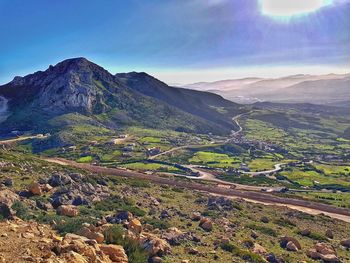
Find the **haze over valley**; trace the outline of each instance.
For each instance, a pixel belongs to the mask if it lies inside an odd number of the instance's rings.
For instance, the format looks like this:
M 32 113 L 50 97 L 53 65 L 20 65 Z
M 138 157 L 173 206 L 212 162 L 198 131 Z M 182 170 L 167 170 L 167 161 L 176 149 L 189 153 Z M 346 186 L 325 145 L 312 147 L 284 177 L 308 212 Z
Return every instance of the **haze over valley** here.
M 272 79 L 260 78 L 250 78 L 227 80 L 212 82 L 206 82 L 184 85 L 185 88 L 207 91 L 215 93 L 220 95 L 227 99 L 240 103 L 252 103 L 260 101 L 298 103 L 331 104 L 336 104 L 343 105 L 344 102 L 350 102 L 350 74 L 341 75 L 333 74 L 313 76 L 300 74 L 286 77 Z
M 0 0 L 0 26 L 3 37 L 0 42 L 0 262 L 13 263 L 228 263 L 341 263 L 350 262 L 350 41 L 350 0 L 162 0 L 94 1 Z

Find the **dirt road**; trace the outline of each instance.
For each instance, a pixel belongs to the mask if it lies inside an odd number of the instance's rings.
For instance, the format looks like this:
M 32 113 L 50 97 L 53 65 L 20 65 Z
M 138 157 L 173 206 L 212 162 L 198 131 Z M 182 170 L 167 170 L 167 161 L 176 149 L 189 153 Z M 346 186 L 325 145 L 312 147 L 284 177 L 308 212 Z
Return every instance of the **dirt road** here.
M 121 170 L 121 169 L 103 167 L 77 163 L 73 161 L 56 158 L 54 159 L 43 159 L 49 162 L 58 164 L 71 166 L 95 173 L 105 174 L 138 179 L 147 180 L 157 184 L 175 186 L 209 193 L 219 195 L 231 197 L 237 197 L 245 199 L 249 201 L 258 202 L 264 204 L 284 206 L 304 212 L 312 214 L 319 214 L 323 213 L 335 218 L 350 222 L 350 210 L 320 203 L 317 203 L 303 200 L 280 197 L 271 194 L 253 191 L 245 191 L 243 190 L 220 187 L 214 184 L 207 184 L 207 185 L 194 182 L 191 180 L 185 180 L 173 178 L 166 178 L 155 175 L 149 175 L 137 172 Z
M 24 136 L 12 139 L 0 141 L 0 145 L 8 145 L 12 144 L 16 142 L 32 139 L 44 139 L 48 137 L 48 136 L 41 134 L 37 134 L 39 135 L 28 136 Z

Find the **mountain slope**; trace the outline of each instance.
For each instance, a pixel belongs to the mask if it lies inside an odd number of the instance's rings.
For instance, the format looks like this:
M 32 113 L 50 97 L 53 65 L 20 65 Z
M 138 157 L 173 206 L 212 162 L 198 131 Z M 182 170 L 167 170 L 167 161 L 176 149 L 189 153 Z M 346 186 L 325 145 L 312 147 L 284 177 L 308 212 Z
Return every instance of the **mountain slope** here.
M 200 117 L 209 121 L 223 126 L 228 128 L 233 129 L 231 118 L 244 110 L 240 105 L 224 99 L 220 96 L 212 93 L 172 87 L 145 73 L 140 73 L 132 72 L 130 73 L 126 73 L 116 74 L 116 77 L 122 82 L 136 91 L 150 97 L 155 98 L 180 109 L 189 113 Z
M 211 132 L 219 134 L 229 133 L 234 124 L 229 124 L 230 118 L 225 122 L 212 122 L 200 116 L 196 116 L 180 107 L 176 107 L 163 100 L 147 96 L 130 87 L 101 67 L 83 58 L 64 60 L 55 66 L 51 66 L 45 71 L 41 71 L 22 77 L 17 77 L 9 83 L 0 87 L 0 95 L 8 101 L 8 111 L 10 115 L 0 126 L 0 131 L 4 133 L 14 130 L 34 130 L 38 132 L 50 132 L 62 130 L 62 125 L 77 125 L 82 123 L 95 126 L 115 129 L 123 125 L 136 125 L 154 128 L 164 128 L 192 132 L 204 133 Z M 173 93 L 175 100 L 177 94 Z
M 248 103 L 259 101 L 310 103 L 328 103 L 345 101 L 350 99 L 350 82 L 349 84 L 350 75 L 340 75 L 332 74 L 316 76 L 310 75 L 301 75 L 303 74 L 273 79 L 264 79 L 252 78 L 236 80 L 228 80 L 209 83 L 201 83 L 186 85 L 185 88 L 194 88 L 198 90 L 206 90 L 213 92 L 233 101 Z

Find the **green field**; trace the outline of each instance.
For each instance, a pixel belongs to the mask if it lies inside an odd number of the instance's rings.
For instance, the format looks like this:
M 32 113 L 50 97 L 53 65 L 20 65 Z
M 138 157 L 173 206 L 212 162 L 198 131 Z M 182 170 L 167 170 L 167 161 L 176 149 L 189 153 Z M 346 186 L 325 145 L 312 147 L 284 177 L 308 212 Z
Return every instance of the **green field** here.
M 231 157 L 226 154 L 221 154 L 212 152 L 208 152 L 200 151 L 195 153 L 193 157 L 188 160 L 191 164 L 205 165 L 209 167 L 218 168 L 238 168 L 239 166 L 240 160 L 237 158 Z

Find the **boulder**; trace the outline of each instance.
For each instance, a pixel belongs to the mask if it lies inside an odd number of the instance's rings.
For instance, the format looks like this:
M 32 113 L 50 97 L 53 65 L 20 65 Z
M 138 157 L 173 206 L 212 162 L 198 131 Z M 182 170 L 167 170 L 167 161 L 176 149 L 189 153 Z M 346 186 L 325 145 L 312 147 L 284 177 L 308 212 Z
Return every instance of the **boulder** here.
M 133 219 L 129 222 L 128 229 L 134 233 L 135 234 L 140 234 L 142 231 L 142 225 L 140 221 L 137 219 L 135 218 Z
M 0 191 L 0 215 L 4 217 L 5 218 L 11 218 L 14 216 L 14 212 L 11 207 L 17 201 L 19 201 L 19 196 L 15 193 L 7 189 L 5 189 Z
M 82 227 L 77 233 L 79 235 L 86 237 L 86 238 L 96 240 L 97 243 L 103 243 L 104 239 L 104 235 L 101 233 L 97 231 L 91 227 L 90 228 L 85 226 L 86 227 Z
M 310 249 L 306 252 L 307 256 L 311 258 L 312 259 L 316 260 L 320 259 L 320 253 L 317 252 L 316 249 L 312 248 Z
M 301 250 L 301 246 L 298 240 L 292 237 L 284 236 L 280 238 L 280 245 L 282 248 L 286 248 L 286 247 L 288 243 L 288 242 L 292 242 L 298 250 Z
M 200 227 L 206 231 L 212 231 L 213 227 L 213 224 L 211 220 L 212 219 L 206 218 L 205 217 L 201 219 L 199 225 Z
M 77 208 L 75 206 L 71 205 L 62 205 L 57 208 L 57 213 L 58 215 L 62 215 L 70 217 L 74 217 L 78 216 L 79 212 Z
M 199 253 L 199 252 L 196 248 L 190 247 L 186 247 L 185 250 L 185 252 L 191 255 L 198 255 Z
M 171 252 L 171 248 L 169 244 L 164 240 L 159 238 L 152 234 L 147 234 L 149 233 L 145 234 L 144 234 L 139 237 L 138 241 L 141 247 L 146 250 L 151 257 L 154 256 L 160 256 L 168 254 Z
M 131 221 L 133 218 L 133 214 L 131 212 L 125 211 L 122 211 L 118 212 L 115 216 L 116 219 L 122 221 Z
M 262 246 L 256 243 L 255 243 L 252 250 L 253 253 L 261 255 L 265 255 L 267 254 L 267 250 Z
M 170 216 L 169 212 L 167 210 L 163 210 L 160 215 L 161 220 L 162 219 L 169 218 Z
M 124 263 L 128 263 L 128 258 L 123 247 L 119 245 L 111 245 L 101 244 L 100 246 L 99 244 L 99 249 L 105 254 L 109 256 L 109 257 L 113 262 Z
M 253 239 L 257 239 L 259 237 L 257 233 L 257 231 L 256 233 L 253 229 L 251 232 L 251 235 L 250 235 Z
M 264 216 L 259 220 L 264 223 L 269 223 L 270 220 L 265 216 Z
M 193 214 L 192 212 L 191 219 L 191 220 L 196 221 L 200 221 L 201 219 L 201 213 L 199 212 L 194 212 Z
M 333 231 L 329 229 L 328 230 L 327 229 L 325 234 L 327 238 L 328 236 L 329 239 L 333 239 L 334 237 Z
M 209 209 L 218 210 L 224 210 L 229 211 L 233 209 L 234 207 L 233 202 L 231 199 L 223 197 L 222 197 L 213 196 L 208 199 L 208 203 L 207 205 Z
M 341 245 L 347 248 L 350 248 L 350 239 L 344 239 L 346 240 L 342 240 L 340 243 Z
M 286 249 L 290 251 L 294 251 L 292 252 L 298 251 L 298 247 L 296 246 L 294 242 L 290 241 L 286 244 Z
M 48 184 L 45 184 L 41 186 L 42 191 L 47 192 L 51 191 L 53 188 L 52 186 Z
M 8 187 L 12 187 L 13 185 L 13 180 L 10 178 L 5 178 L 5 180 L 3 182 L 4 185 Z
M 90 183 L 78 183 L 74 182 L 69 185 L 58 188 L 51 197 L 52 202 L 51 202 L 54 207 L 57 207 L 61 205 L 88 205 L 105 199 L 110 196 L 110 192 L 108 188 L 104 186 L 98 185 L 93 185 Z
M 309 229 L 305 229 L 301 231 L 300 234 L 300 235 L 305 236 L 310 236 L 311 232 Z
M 334 249 L 330 244 L 324 243 L 316 243 L 315 246 L 307 251 L 307 256 L 315 260 L 319 260 L 320 259 L 324 262 L 331 263 L 335 263 L 340 262 L 336 255 L 336 253 Z
M 166 240 L 170 245 L 175 246 L 179 245 L 186 241 L 194 241 L 194 242 L 198 241 L 198 238 L 192 233 L 184 233 L 178 229 L 174 227 L 168 228 L 166 232 L 162 234 L 162 239 Z
M 39 183 L 35 183 L 35 182 L 33 183 L 29 185 L 28 184 L 27 190 L 33 195 L 42 195 L 42 191 L 41 186 Z
M 65 185 L 70 184 L 72 183 L 72 179 L 68 176 L 64 174 L 60 173 L 57 173 L 52 175 L 48 182 L 52 187 L 64 186 Z
M 48 211 L 53 209 L 53 207 L 50 203 L 46 203 L 42 201 L 38 200 L 36 200 L 36 205 L 39 209 L 43 210 Z
M 329 254 L 325 255 L 321 255 L 320 258 L 320 259 L 324 261 L 322 262 L 329 263 L 339 263 L 341 262 L 335 254 Z
M 277 258 L 273 253 L 268 253 L 270 254 L 266 255 L 266 260 L 270 263 L 283 263 L 286 261 L 279 259 L 281 258 Z
M 323 255 L 334 254 L 335 254 L 335 251 L 333 247 L 329 244 L 321 242 L 322 243 L 316 243 L 314 247 L 315 250 L 319 253 Z

